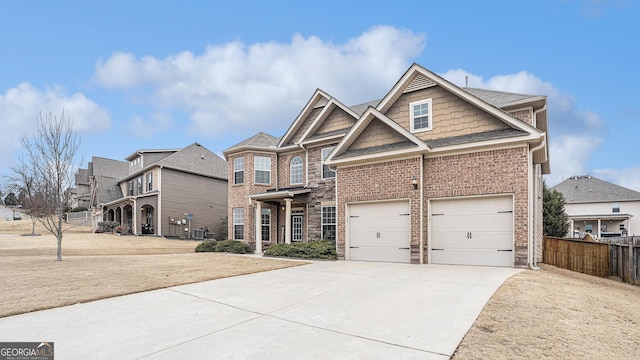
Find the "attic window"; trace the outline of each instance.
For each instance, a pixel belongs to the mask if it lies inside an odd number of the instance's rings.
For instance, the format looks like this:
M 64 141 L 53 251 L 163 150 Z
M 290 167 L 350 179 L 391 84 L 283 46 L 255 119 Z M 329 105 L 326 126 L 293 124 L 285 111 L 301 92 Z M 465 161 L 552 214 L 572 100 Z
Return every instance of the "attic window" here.
M 432 130 L 432 99 L 420 100 L 422 101 L 411 102 L 409 105 L 410 121 L 411 131 L 412 133 Z

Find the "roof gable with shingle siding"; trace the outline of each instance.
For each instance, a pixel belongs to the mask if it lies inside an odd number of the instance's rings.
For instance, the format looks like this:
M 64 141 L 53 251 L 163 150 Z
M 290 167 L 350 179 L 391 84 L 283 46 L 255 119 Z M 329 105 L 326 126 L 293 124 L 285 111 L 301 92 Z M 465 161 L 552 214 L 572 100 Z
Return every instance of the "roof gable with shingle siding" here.
M 567 179 L 551 188 L 562 193 L 565 199 L 566 203 L 610 202 L 619 201 L 640 201 L 640 192 L 635 191 L 624 187 L 607 182 L 589 175 L 584 176 L 574 176 Z
M 410 131 L 410 103 L 427 99 L 431 99 L 432 107 L 431 112 L 432 130 L 428 131 L 418 132 L 414 135 L 425 141 L 441 138 L 467 135 L 510 128 L 510 126 L 494 116 L 479 108 L 461 99 L 457 96 L 439 86 L 433 86 L 428 88 L 402 94 L 385 114 L 406 129 Z
M 324 107 L 313 108 L 307 117 L 303 119 L 299 127 L 295 133 L 291 137 L 290 141 L 287 142 L 284 146 L 288 145 L 292 145 L 301 140 L 302 136 L 305 134 L 309 127 L 317 117 L 320 113 Z

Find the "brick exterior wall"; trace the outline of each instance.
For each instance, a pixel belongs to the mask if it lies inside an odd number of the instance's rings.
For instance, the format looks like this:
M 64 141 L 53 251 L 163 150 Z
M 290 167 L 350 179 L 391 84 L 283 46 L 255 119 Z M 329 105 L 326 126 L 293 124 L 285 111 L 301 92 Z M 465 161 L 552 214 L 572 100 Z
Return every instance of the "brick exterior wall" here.
M 268 190 L 276 187 L 276 154 L 267 152 L 242 152 L 244 153 L 230 155 L 228 159 L 229 182 L 228 223 L 228 238 L 233 239 L 233 208 L 244 208 L 244 241 L 255 241 L 255 205 L 250 205 L 247 196 L 265 192 Z M 254 184 L 254 156 L 263 156 L 271 158 L 271 183 L 267 185 Z M 236 157 L 244 157 L 244 184 L 234 185 L 234 175 L 233 162 Z M 275 212 L 272 211 L 272 219 L 274 219 Z
M 438 86 L 402 94 L 399 98 L 389 109 L 385 114 L 406 129 L 410 129 L 410 121 L 409 106 L 411 102 L 432 98 L 432 114 L 433 130 L 415 133 L 416 136 L 425 141 L 434 139 L 473 134 L 488 131 L 509 128 L 506 124 L 485 112 L 485 111 L 470 104 Z
M 521 109 L 513 111 L 507 110 L 509 114 L 525 122 L 530 125 L 533 125 L 533 113 L 532 109 Z
M 283 154 L 279 154 L 278 159 L 278 188 L 282 188 L 299 187 L 304 186 L 306 179 L 306 165 L 305 152 L 301 150 L 295 152 Z M 291 169 L 290 164 L 292 159 L 297 156 L 298 156 L 302 159 L 303 163 L 303 175 L 302 173 L 303 180 L 302 184 L 291 184 L 290 179 L 290 171 Z
M 420 237 L 420 190 L 414 190 L 412 184 L 413 177 L 420 178 L 420 158 L 412 158 L 403 160 L 391 161 L 374 164 L 342 168 L 338 169 L 338 208 L 337 249 L 340 260 L 345 258 L 346 222 L 345 216 L 346 205 L 353 202 L 374 201 L 396 199 L 409 199 L 411 215 L 411 263 L 420 263 L 419 255 Z
M 439 157 L 426 159 L 424 170 L 425 202 L 425 210 L 430 198 L 438 198 L 511 193 L 514 197 L 514 232 L 515 266 L 523 267 L 527 265 L 528 223 L 528 149 L 524 147 L 509 149 L 493 150 L 474 153 Z M 424 221 L 425 234 L 428 234 L 428 222 Z

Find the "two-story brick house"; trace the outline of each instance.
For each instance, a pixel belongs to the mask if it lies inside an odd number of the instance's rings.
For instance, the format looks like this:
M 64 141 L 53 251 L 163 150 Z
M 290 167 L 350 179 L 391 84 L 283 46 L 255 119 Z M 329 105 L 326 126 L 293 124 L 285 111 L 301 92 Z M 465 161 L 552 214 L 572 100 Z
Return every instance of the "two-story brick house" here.
M 261 133 L 224 151 L 229 165 L 229 234 L 235 238 L 256 243 L 257 252 L 262 250 L 262 243 L 290 242 L 321 238 L 335 239 L 339 258 L 351 260 L 506 266 L 534 265 L 541 258 L 542 230 L 542 174 L 549 174 L 547 138 L 547 97 L 458 87 L 414 63 L 382 99 L 350 107 L 320 89 L 316 91 L 284 135 L 279 138 Z

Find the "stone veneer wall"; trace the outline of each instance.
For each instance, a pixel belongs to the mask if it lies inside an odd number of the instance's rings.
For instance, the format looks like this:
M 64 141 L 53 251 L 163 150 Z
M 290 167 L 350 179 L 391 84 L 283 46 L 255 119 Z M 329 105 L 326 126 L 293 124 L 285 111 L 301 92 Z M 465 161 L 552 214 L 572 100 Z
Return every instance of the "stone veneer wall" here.
M 430 198 L 438 198 L 511 193 L 514 197 L 514 216 L 515 266 L 522 267 L 527 266 L 528 224 L 528 152 L 526 147 L 509 149 L 493 150 L 467 154 L 453 155 L 426 159 L 424 168 L 425 204 L 425 210 Z M 428 234 L 428 221 L 424 221 L 425 234 Z
M 345 255 L 346 225 L 345 216 L 346 204 L 353 202 L 373 201 L 397 199 L 409 199 L 411 215 L 411 263 L 420 263 L 419 255 L 420 237 L 420 190 L 413 190 L 412 181 L 414 177 L 420 178 L 420 157 L 410 159 L 390 161 L 374 164 L 342 168 L 338 169 L 338 205 L 337 209 L 338 223 L 337 232 L 338 236 L 337 243 L 338 258 L 344 259 Z

